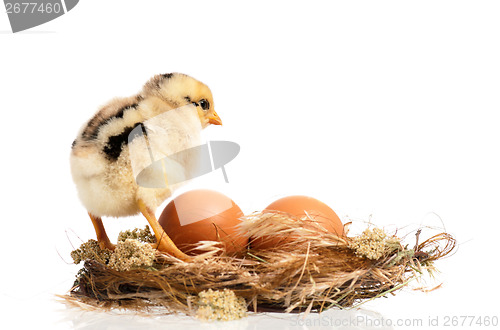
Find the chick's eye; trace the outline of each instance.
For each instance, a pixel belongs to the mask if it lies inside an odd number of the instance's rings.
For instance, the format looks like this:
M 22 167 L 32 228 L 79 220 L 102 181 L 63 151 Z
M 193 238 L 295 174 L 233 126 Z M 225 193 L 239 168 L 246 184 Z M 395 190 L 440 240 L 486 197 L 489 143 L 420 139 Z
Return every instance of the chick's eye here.
M 203 99 L 198 102 L 198 103 L 201 107 L 204 110 L 208 110 L 210 108 L 210 104 L 207 100 Z

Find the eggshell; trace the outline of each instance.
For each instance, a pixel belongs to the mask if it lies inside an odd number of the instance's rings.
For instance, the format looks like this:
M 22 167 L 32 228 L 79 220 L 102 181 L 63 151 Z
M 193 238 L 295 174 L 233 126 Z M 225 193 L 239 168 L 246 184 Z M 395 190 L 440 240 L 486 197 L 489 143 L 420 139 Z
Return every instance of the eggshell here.
M 168 235 L 181 251 L 192 255 L 202 252 L 193 250 L 196 243 L 200 241 L 216 241 L 223 242 L 226 248 L 226 252 L 229 254 L 244 250 L 248 243 L 248 237 L 244 237 L 239 231 L 240 217 L 244 216 L 240 208 L 228 197 L 216 191 L 200 189 L 189 191 L 177 197 L 169 203 L 163 211 L 159 219 L 160 224 Z
M 297 195 L 295 196 L 288 196 L 275 201 L 266 207 L 263 211 L 276 211 L 288 213 L 299 218 L 303 218 L 307 214 L 311 220 L 315 221 L 328 231 L 342 237 L 344 234 L 343 225 L 340 219 L 334 211 L 326 204 L 314 198 L 306 196 Z M 281 236 L 277 236 L 273 238 L 267 237 L 253 239 L 250 237 L 251 247 L 255 249 L 268 249 L 276 247 L 284 243 L 290 242 L 295 238 L 290 235 L 285 237 Z

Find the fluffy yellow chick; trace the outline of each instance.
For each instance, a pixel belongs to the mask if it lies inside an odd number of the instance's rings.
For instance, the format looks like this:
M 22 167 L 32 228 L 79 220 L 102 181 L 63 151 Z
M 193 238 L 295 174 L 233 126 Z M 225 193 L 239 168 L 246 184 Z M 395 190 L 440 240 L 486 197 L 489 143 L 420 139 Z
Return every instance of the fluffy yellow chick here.
M 78 194 L 92 221 L 101 248 L 114 249 L 114 245 L 110 242 L 100 217 L 106 216 L 117 217 L 128 216 L 142 213 L 148 221 L 157 239 L 157 248 L 182 260 L 191 259 L 178 249 L 159 224 L 154 212 L 160 204 L 172 194 L 171 187 L 161 188 L 147 188 L 139 186 L 134 178 L 128 146 L 129 136 L 133 129 L 147 120 L 171 110 L 190 104 L 196 105 L 196 112 L 202 129 L 211 124 L 221 125 L 221 121 L 214 109 L 212 94 L 207 86 L 191 77 L 180 73 L 169 73 L 155 76 L 146 83 L 141 92 L 134 96 L 126 98 L 116 98 L 101 108 L 81 129 L 72 145 L 70 160 L 72 176 L 77 188 Z M 169 143 L 179 143 L 177 140 Z

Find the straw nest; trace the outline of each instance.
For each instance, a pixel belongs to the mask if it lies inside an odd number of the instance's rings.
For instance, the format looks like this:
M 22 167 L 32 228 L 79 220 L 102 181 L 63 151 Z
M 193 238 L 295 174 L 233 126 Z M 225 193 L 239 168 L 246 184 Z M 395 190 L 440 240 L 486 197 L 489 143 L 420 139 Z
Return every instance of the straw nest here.
M 76 263 L 84 260 L 84 265 L 78 274 L 74 286 L 64 298 L 68 302 L 89 308 L 124 308 L 146 312 L 159 309 L 164 313 L 183 313 L 200 316 L 200 312 L 211 308 L 212 314 L 201 318 L 210 319 L 234 319 L 245 315 L 246 308 L 255 311 L 298 312 L 322 311 L 334 307 L 344 308 L 356 306 L 366 301 L 397 291 L 422 274 L 435 271 L 434 261 L 444 257 L 454 250 L 456 242 L 452 235 L 442 232 L 419 243 L 420 229 L 416 232 L 414 244 L 410 247 L 397 237 L 377 228 L 368 228 L 361 235 L 337 237 L 307 217 L 300 219 L 287 214 L 275 212 L 263 212 L 244 217 L 240 230 L 253 239 L 258 238 L 263 240 L 278 236 L 292 238 L 275 248 L 267 250 L 255 250 L 250 247 L 239 255 L 225 256 L 222 246 L 215 242 L 200 242 L 196 248 L 203 253 L 194 257 L 194 262 L 185 262 L 150 249 L 147 238 L 134 237 L 121 239 L 114 253 L 102 251 L 91 242 L 72 253 Z M 122 255 L 114 256 L 120 248 Z

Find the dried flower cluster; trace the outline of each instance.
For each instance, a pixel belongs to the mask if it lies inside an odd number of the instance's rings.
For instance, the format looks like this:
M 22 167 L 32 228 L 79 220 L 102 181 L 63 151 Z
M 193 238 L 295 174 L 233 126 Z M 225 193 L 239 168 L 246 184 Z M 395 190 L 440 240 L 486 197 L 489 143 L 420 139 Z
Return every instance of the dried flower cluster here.
M 243 297 L 237 297 L 233 291 L 228 289 L 220 290 L 215 290 L 209 289 L 200 292 L 198 295 L 198 309 L 196 313 L 197 317 L 203 320 L 214 321 L 223 321 L 234 320 L 246 317 L 247 313 L 247 305 Z
M 367 229 L 359 236 L 353 238 L 349 243 L 349 247 L 355 251 L 356 255 L 370 259 L 376 260 L 388 254 L 393 252 L 399 248 L 400 244 L 398 239 L 394 237 L 388 237 L 386 233 L 382 229 L 374 228 L 373 230 Z
M 101 249 L 98 242 L 95 240 L 91 239 L 84 243 L 77 249 L 71 252 L 71 256 L 75 264 L 79 264 L 81 261 L 90 260 L 94 260 L 99 262 L 105 264 L 109 261 L 110 257 L 111 257 L 112 251 L 105 249 Z
M 152 266 L 155 259 L 155 250 L 147 243 L 142 243 L 135 239 L 127 239 L 124 241 L 119 241 L 116 246 L 115 250 L 112 254 L 109 260 L 108 266 L 119 271 L 127 271 L 132 269 Z
M 127 239 L 133 239 L 146 243 L 153 243 L 157 242 L 155 237 L 151 232 L 149 226 L 146 225 L 144 229 L 140 229 L 136 228 L 132 230 L 128 230 L 120 232 L 118 237 L 118 241 L 124 241 Z
M 111 251 L 107 249 L 101 249 L 98 242 L 95 240 L 91 239 L 84 243 L 77 249 L 71 252 L 71 257 L 76 265 L 85 260 L 94 260 L 100 263 L 108 265 L 115 270 L 124 271 L 136 268 L 152 266 L 155 258 L 155 252 L 150 244 L 156 241 L 155 237 L 151 232 L 148 226 L 143 229 L 136 229 L 123 231 L 119 233 L 118 242 L 115 251 Z

